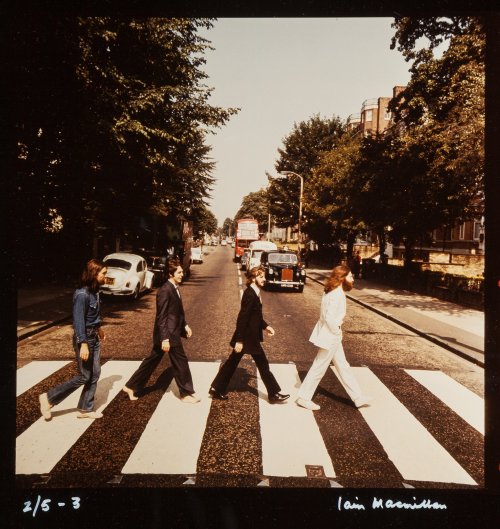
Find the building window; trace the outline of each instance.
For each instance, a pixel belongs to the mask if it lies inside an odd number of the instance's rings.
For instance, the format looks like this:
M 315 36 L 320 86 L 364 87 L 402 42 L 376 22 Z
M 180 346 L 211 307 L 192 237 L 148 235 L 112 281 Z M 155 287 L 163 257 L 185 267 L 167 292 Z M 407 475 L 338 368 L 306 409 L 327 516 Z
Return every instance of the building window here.
M 474 240 L 478 240 L 480 239 L 481 229 L 481 224 L 479 221 L 475 221 L 474 223 L 473 234 L 473 238 Z
M 371 110 L 367 110 L 365 113 L 365 117 L 366 121 L 372 121 L 373 117 L 373 115 L 372 117 L 373 111 Z
M 384 119 L 388 121 L 391 120 L 391 113 L 388 109 L 387 107 L 385 110 L 384 117 Z
M 464 240 L 465 238 L 465 223 L 461 223 L 459 227 L 459 238 L 460 240 Z

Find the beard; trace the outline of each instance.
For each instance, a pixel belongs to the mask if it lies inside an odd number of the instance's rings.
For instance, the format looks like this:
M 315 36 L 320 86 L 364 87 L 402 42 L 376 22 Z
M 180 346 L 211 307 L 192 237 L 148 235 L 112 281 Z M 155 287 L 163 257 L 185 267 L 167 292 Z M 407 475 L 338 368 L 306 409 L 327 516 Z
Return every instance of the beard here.
M 352 290 L 353 286 L 353 282 L 350 282 L 346 280 L 344 280 L 342 284 L 342 288 L 344 292 L 348 292 L 348 291 Z

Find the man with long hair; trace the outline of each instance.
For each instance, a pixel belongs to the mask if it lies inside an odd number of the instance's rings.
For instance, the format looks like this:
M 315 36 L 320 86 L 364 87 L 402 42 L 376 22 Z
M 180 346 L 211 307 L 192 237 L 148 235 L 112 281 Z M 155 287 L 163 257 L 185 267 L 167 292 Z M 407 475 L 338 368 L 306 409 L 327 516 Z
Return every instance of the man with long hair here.
M 309 340 L 319 348 L 313 363 L 300 387 L 296 401 L 298 405 L 311 410 L 319 410 L 320 406 L 313 402 L 312 398 L 318 385 L 332 361 L 349 396 L 357 408 L 366 406 L 371 402 L 372 398 L 363 394 L 360 387 L 353 374 L 349 364 L 346 359 L 342 344 L 342 333 L 341 326 L 346 313 L 346 297 L 345 292 L 353 289 L 354 279 L 349 267 L 340 265 L 333 268 L 330 276 L 325 283 L 324 292 L 321 303 L 320 317 L 313 330 Z
M 168 265 L 169 278 L 158 291 L 156 302 L 156 315 L 153 334 L 153 347 L 149 356 L 144 359 L 136 371 L 125 385 L 123 391 L 128 395 L 130 400 L 137 400 L 137 393 L 141 391 L 160 362 L 166 351 L 169 355 L 175 380 L 179 389 L 181 402 L 197 404 L 200 400 L 194 391 L 192 376 L 187 357 L 183 348 L 181 337 L 189 338 L 192 334 L 192 330 L 186 322 L 181 296 L 178 288 L 183 279 L 183 270 L 178 260 L 171 259 Z
M 230 342 L 233 351 L 220 369 L 212 383 L 209 393 L 214 399 L 227 400 L 226 390 L 230 380 L 240 361 L 243 354 L 250 354 L 254 360 L 268 394 L 269 403 L 280 403 L 289 398 L 289 394 L 280 394 L 281 388 L 270 370 L 268 361 L 261 344 L 264 329 L 269 336 L 273 336 L 275 332 L 273 328 L 267 324 L 263 318 L 260 288 L 265 284 L 265 274 L 262 267 L 253 267 L 247 274 L 247 287 L 242 296 L 240 311 L 237 318 L 236 329 Z
M 73 298 L 73 345 L 76 356 L 79 374 L 67 381 L 53 388 L 39 396 L 40 410 L 45 420 L 51 420 L 51 408 L 63 400 L 78 387 L 84 385 L 78 404 L 78 418 L 85 418 L 96 419 L 102 417 L 102 413 L 94 410 L 94 401 L 97 384 L 101 372 L 100 359 L 100 343 L 105 340 L 105 335 L 101 326 L 99 287 L 104 283 L 107 270 L 104 263 L 92 258 L 87 264 L 82 274 L 80 287 L 75 292 Z

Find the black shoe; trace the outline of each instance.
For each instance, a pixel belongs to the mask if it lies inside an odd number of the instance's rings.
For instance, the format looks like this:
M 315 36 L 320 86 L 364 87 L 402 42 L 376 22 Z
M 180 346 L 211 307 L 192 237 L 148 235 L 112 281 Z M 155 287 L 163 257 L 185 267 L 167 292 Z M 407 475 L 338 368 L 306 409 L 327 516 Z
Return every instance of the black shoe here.
M 225 394 L 219 392 L 213 388 L 210 388 L 209 393 L 212 398 L 215 398 L 221 400 L 228 400 L 228 396 Z
M 269 397 L 269 402 L 272 403 L 277 403 L 282 402 L 286 400 L 291 396 L 287 394 L 285 394 L 277 393 Z

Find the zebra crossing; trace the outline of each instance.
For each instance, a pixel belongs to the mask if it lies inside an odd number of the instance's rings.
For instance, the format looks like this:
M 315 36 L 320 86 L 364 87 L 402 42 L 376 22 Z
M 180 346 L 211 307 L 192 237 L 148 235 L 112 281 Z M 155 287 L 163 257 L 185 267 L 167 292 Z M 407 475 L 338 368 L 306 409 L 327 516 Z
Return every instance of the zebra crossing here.
M 401 476 L 401 480 L 421 483 L 478 486 L 478 480 L 445 448 L 369 367 L 353 367 L 356 376 L 364 390 L 375 398 L 371 406 L 351 411 L 350 420 L 369 428 L 387 456 L 387 464 Z M 283 392 L 292 395 L 285 404 L 273 405 L 267 401 L 265 388 L 255 368 L 258 397 L 253 398 L 258 412 L 258 433 L 261 444 L 261 476 L 281 478 L 307 478 L 310 467 L 321 469 L 321 476 L 328 479 L 342 478 L 336 469 L 338 453 L 349 446 L 332 446 L 328 430 L 319 426 L 321 414 L 330 413 L 327 406 L 316 412 L 299 407 L 294 403 L 301 381 L 297 366 L 290 364 L 271 364 L 271 369 L 279 382 Z M 195 475 L 207 425 L 212 420 L 214 402 L 206 396 L 211 382 L 219 368 L 220 362 L 190 362 L 194 385 L 203 401 L 194 405 L 180 403 L 176 383 L 172 381 L 149 417 L 140 437 L 119 470 L 121 475 Z M 102 365 L 102 371 L 96 394 L 96 410 L 105 412 L 99 421 L 75 419 L 76 407 L 80 391 L 78 390 L 52 409 L 54 418 L 49 422 L 40 417 L 19 434 L 16 441 L 16 474 L 20 476 L 50 474 L 61 459 L 71 452 L 76 442 L 97 424 L 112 427 L 113 414 L 106 414 L 105 408 L 116 400 L 125 382 L 137 368 L 140 362 L 111 360 Z M 484 400 L 441 371 L 406 369 L 405 373 L 418 383 L 423 394 L 431 394 L 442 402 L 448 415 L 469 425 L 482 441 L 484 434 Z M 36 386 L 56 371 L 68 369 L 68 362 L 33 361 L 17 371 L 17 396 L 33 391 L 33 406 L 38 406 Z M 231 398 L 218 406 L 239 406 L 239 398 Z M 121 405 L 133 410 L 134 404 L 124 398 Z M 330 376 L 340 385 L 340 380 L 332 366 Z M 113 446 L 109 446 L 109 457 L 113 457 Z M 334 403 L 338 407 L 346 407 L 345 403 Z M 482 446 L 470 447 L 482 452 Z M 352 424 L 345 424 L 346 429 L 352 428 Z

